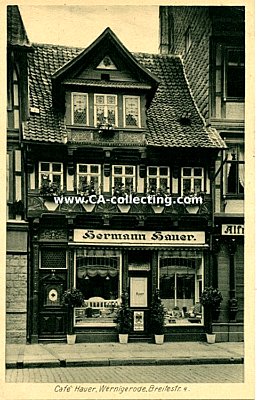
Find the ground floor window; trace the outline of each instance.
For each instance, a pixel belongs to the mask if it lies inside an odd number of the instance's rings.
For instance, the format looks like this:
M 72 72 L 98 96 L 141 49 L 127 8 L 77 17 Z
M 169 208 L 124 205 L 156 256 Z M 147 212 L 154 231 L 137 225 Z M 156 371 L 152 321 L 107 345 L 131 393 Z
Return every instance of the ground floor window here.
M 76 261 L 75 265 L 76 277 L 76 287 L 84 294 L 84 307 L 75 309 L 75 325 L 78 326 L 110 325 L 114 324 L 113 319 L 115 318 L 118 305 L 120 301 L 121 287 L 120 281 L 121 277 L 120 269 L 121 267 L 121 255 L 119 251 L 106 249 L 102 250 L 98 249 L 79 249 L 76 253 Z
M 167 326 L 175 324 L 186 325 L 197 324 L 202 323 L 202 308 L 199 302 L 202 289 L 203 265 L 203 257 L 202 252 L 193 250 L 162 251 L 159 256 L 159 286 L 162 303 L 164 304 L 166 313 L 166 319 L 165 323 Z

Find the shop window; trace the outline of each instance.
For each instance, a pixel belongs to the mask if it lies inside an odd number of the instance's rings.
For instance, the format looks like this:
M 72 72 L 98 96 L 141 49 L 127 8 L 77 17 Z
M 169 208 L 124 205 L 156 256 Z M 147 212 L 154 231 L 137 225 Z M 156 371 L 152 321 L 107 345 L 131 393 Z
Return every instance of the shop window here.
M 42 247 L 40 254 L 40 268 L 43 269 L 66 269 L 66 250 L 64 249 L 53 248 L 51 249 L 47 248 L 43 249 Z
M 201 251 L 198 255 L 195 251 L 191 251 L 183 251 L 184 254 L 178 251 L 168 252 L 160 256 L 159 265 L 159 286 L 161 299 L 166 311 L 165 324 L 167 325 L 185 325 L 198 324 L 202 323 L 202 308 L 199 301 L 202 289 L 202 278 L 203 274 L 202 257 Z
M 225 63 L 225 96 L 226 100 L 235 98 L 236 99 L 243 99 L 245 96 L 245 54 L 244 49 L 232 48 L 228 48 L 226 52 Z
M 225 194 L 230 195 L 239 196 L 244 194 L 244 184 L 245 186 L 244 179 L 244 145 L 237 143 L 226 143 L 228 147 L 227 154 L 227 161 L 225 167 Z
M 170 170 L 169 167 L 163 166 L 150 166 L 148 167 L 147 168 L 147 192 L 150 193 L 156 194 L 157 192 L 161 192 L 168 193 L 169 191 L 170 174 Z
M 47 179 L 49 183 L 49 185 L 51 185 L 57 189 L 62 189 L 63 187 L 63 165 L 62 163 L 52 162 L 39 162 L 39 187 L 41 187 L 43 182 Z
M 75 326 L 95 326 L 99 325 L 110 326 L 115 325 L 114 320 L 116 315 L 117 308 L 120 303 L 120 270 L 121 266 L 120 257 L 120 253 L 116 251 L 105 249 L 107 250 L 77 250 L 76 259 L 76 287 L 81 290 L 85 299 L 83 307 L 75 309 Z
M 181 185 L 182 195 L 198 194 L 203 191 L 204 191 L 204 169 L 200 167 L 184 167 L 182 168 L 181 179 Z
M 84 93 L 72 93 L 72 124 L 75 125 L 88 125 L 88 95 Z
M 140 127 L 140 97 L 136 96 L 124 96 L 123 101 L 124 99 L 124 126 L 127 127 Z
M 79 193 L 90 194 L 99 194 L 101 190 L 101 166 L 96 164 L 78 164 L 77 167 L 77 190 Z
M 129 194 L 133 192 L 136 188 L 135 175 L 135 166 L 129 166 L 113 165 L 112 168 L 112 186 L 114 190 L 114 194 L 116 195 L 124 193 L 128 193 Z
M 117 97 L 116 95 L 98 94 L 94 96 L 94 105 L 95 125 L 98 126 L 117 126 Z

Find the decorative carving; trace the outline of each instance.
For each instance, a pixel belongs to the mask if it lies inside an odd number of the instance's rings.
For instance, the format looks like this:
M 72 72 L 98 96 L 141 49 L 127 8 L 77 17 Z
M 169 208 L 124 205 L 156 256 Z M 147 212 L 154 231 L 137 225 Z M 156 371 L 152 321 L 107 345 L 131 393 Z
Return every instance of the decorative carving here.
M 229 254 L 232 256 L 235 254 L 237 246 L 236 239 L 232 238 L 234 239 L 229 240 L 228 243 Z
M 30 211 L 41 210 L 39 211 L 44 210 L 44 200 L 40 197 L 39 196 L 35 197 L 35 196 L 33 197 L 29 196 L 28 199 L 28 210 Z
M 47 230 L 43 230 L 40 235 L 40 239 L 50 240 L 54 240 L 67 239 L 67 234 L 65 230 L 63 229 L 45 229 Z

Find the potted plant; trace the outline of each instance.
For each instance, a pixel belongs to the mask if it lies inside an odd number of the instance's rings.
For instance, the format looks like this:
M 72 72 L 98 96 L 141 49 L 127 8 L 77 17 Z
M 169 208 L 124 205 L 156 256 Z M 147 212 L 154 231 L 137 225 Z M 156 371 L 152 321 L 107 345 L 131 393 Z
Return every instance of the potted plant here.
M 160 295 L 159 289 L 156 289 L 156 290 L 153 295 L 152 302 L 150 310 L 150 329 L 153 334 L 154 334 L 155 338 L 155 343 L 158 344 L 163 344 L 164 340 L 164 334 L 165 314 L 165 310 L 161 300 Z
M 117 329 L 119 337 L 119 342 L 125 344 L 123 343 L 128 343 L 128 334 L 131 332 L 133 323 L 132 311 L 129 307 L 128 297 L 128 293 L 129 292 L 125 291 L 122 294 L 121 299 L 121 303 L 117 311 L 117 315 L 115 321 L 117 324 Z
M 221 292 L 216 288 L 214 288 L 211 286 L 205 288 L 200 297 L 200 302 L 203 306 L 205 310 L 206 331 L 207 342 L 210 343 L 215 343 L 216 336 L 212 331 L 212 327 L 213 315 L 218 311 L 216 310 L 220 310 L 220 305 L 223 299 Z
M 79 290 L 75 288 L 71 288 L 73 289 L 68 289 L 63 293 L 62 298 L 62 304 L 67 307 L 68 328 L 67 337 L 67 343 L 70 344 L 75 344 L 76 338 L 76 336 L 73 331 L 73 311 L 74 307 L 81 307 L 84 303 L 84 299 L 83 295 L 80 290 Z

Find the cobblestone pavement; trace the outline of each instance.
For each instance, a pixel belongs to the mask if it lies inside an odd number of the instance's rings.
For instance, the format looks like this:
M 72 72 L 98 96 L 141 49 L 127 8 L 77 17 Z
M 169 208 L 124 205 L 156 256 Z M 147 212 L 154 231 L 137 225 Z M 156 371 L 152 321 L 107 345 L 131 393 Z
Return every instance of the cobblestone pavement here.
M 186 383 L 243 383 L 244 366 L 239 364 L 227 365 L 184 365 L 144 366 L 84 367 L 54 368 L 42 368 L 12 369 L 6 370 L 6 382 L 13 383 L 19 382 L 50 383 L 56 382 L 75 383 L 154 383 L 177 383 L 181 382 Z

